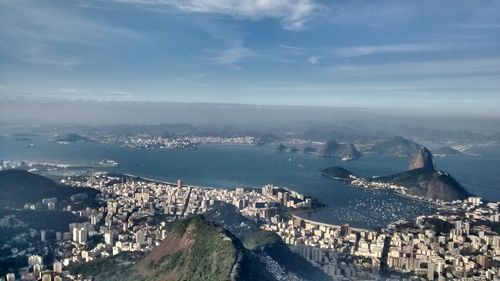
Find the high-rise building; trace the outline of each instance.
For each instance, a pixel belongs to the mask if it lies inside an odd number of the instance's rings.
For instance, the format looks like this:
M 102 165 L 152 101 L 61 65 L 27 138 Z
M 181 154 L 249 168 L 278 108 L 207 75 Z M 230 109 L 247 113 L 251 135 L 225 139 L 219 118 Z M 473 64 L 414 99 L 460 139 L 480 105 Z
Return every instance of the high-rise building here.
M 45 230 L 41 230 L 40 233 L 41 242 L 46 242 L 46 232 Z
M 263 211 L 263 214 L 261 214 L 261 217 L 264 217 L 266 219 L 270 219 L 272 217 L 276 216 L 277 212 L 277 208 L 273 207 L 271 208 L 265 208 L 261 211 Z
M 468 222 L 464 222 L 462 225 L 462 229 L 463 229 L 465 234 L 469 235 L 470 227 L 470 223 Z
M 57 273 L 62 273 L 63 264 L 60 262 L 59 261 L 55 261 L 53 264 L 53 271 Z
M 6 281 L 15 281 L 15 277 L 14 273 L 8 273 L 6 276 Z
M 310 198 L 306 198 L 304 202 L 305 202 L 305 207 L 311 207 L 312 205 L 312 199 Z
M 72 240 L 77 243 L 78 243 L 80 239 L 79 238 L 79 228 L 75 227 L 72 230 L 73 235 L 72 236 L 73 239 Z
M 297 218 L 295 218 L 294 217 L 293 222 L 294 227 L 305 227 L 305 221 L 301 219 Z
M 114 244 L 113 237 L 113 233 L 109 232 L 106 232 L 104 235 L 104 239 L 106 244 L 108 245 L 112 245 Z
M 52 281 L 52 276 L 49 274 L 43 274 L 42 277 L 42 279 L 40 280 L 45 281 Z
M 434 262 L 430 261 L 429 261 L 428 265 L 427 274 L 427 279 L 431 281 L 435 280 L 434 279 L 435 273 L 435 269 L 436 267 Z
M 41 256 L 37 255 L 32 255 L 28 257 L 28 265 L 31 267 L 38 264 L 38 265 L 42 265 L 43 264 L 43 260 Z
M 341 224 L 341 228 L 340 235 L 343 236 L 347 236 L 349 233 L 349 225 L 347 224 L 343 224 L 342 226 Z
M 262 188 L 262 195 L 265 196 L 271 196 L 269 197 L 273 196 L 273 186 L 271 185 L 267 185 L 263 187 Z
M 78 232 L 79 238 L 78 236 L 79 240 L 78 243 L 83 244 L 85 244 L 87 241 L 87 236 L 88 234 L 86 228 L 82 227 L 83 228 L 80 228 Z
M 139 230 L 135 235 L 135 239 L 137 244 L 142 245 L 145 243 L 145 235 L 143 231 Z
M 96 215 L 91 215 L 90 220 L 91 220 L 91 224 L 94 225 L 96 225 L 98 223 L 99 219 L 100 218 Z
M 62 233 L 58 231 L 57 233 L 56 231 L 56 241 L 61 241 L 62 239 Z
M 54 202 L 50 202 L 47 204 L 48 210 L 55 210 L 55 203 Z
M 477 262 L 481 267 L 485 269 L 489 269 L 490 265 L 490 261 L 488 257 L 489 256 L 482 255 L 478 255 L 477 258 Z
M 182 188 L 183 184 L 182 180 L 178 179 L 180 180 L 177 180 L 177 188 L 180 188 L 178 189 Z
M 284 207 L 286 207 L 288 202 L 290 199 L 290 193 L 288 192 L 284 192 L 282 200 L 282 202 L 281 202 Z
M 33 272 L 38 279 L 41 275 L 42 268 L 41 264 L 35 264 L 33 267 Z

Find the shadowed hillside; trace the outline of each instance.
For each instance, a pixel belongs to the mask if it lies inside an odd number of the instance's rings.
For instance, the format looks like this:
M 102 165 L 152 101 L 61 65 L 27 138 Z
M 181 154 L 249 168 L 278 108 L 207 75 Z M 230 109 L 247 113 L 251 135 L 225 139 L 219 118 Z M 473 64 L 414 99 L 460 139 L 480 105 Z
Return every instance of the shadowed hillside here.
M 67 201 L 71 201 L 71 196 L 80 193 L 85 193 L 89 198 L 93 198 L 99 191 L 92 189 L 66 186 L 61 184 L 59 184 L 48 178 L 22 170 L 11 169 L 13 170 L 8 170 L 0 171 L 0 205 L 4 207 L 20 208 L 27 203 L 35 203 L 39 202 L 44 198 L 49 198 L 54 197 L 58 198 L 59 202 Z

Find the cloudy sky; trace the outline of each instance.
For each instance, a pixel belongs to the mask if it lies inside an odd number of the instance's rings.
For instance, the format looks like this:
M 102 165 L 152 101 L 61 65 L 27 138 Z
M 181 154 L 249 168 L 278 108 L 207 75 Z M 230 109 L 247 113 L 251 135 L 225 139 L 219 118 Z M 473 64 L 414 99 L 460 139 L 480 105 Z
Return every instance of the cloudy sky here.
M 356 1 L 284 0 L 96 0 L 52 1 L 0 0 L 0 99 L 47 98 L 110 101 L 153 101 L 233 103 L 254 104 L 392 108 L 397 107 L 416 109 L 424 107 L 481 114 L 496 114 L 500 105 L 500 1 Z

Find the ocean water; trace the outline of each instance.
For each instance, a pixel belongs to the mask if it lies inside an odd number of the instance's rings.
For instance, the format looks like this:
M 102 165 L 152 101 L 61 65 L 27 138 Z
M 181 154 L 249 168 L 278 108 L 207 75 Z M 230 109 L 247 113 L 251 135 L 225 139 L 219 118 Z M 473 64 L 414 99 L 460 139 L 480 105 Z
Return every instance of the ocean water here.
M 89 143 L 60 144 L 43 141 L 36 141 L 33 147 L 28 148 L 25 142 L 0 142 L 0 159 L 98 166 L 98 162 L 104 159 L 111 159 L 119 162 L 118 166 L 98 169 L 131 174 L 161 180 L 174 181 L 181 178 L 186 184 L 225 188 L 246 187 L 259 187 L 266 184 L 284 186 L 316 198 L 329 207 L 307 214 L 309 218 L 328 223 L 347 223 L 356 227 L 367 227 L 384 226 L 391 222 L 401 219 L 410 219 L 420 214 L 431 212 L 432 206 L 402 198 L 385 191 L 370 191 L 354 188 L 321 176 L 320 171 L 329 166 L 338 165 L 346 167 L 354 173 L 365 177 L 386 175 L 407 169 L 409 159 L 391 157 L 367 156 L 355 161 L 347 162 L 300 153 L 278 153 L 274 146 L 255 146 L 205 145 L 196 150 L 145 150 L 126 148 L 111 144 Z M 480 148 L 479 156 L 468 155 L 448 157 L 437 157 L 435 161 L 438 168 L 448 171 L 471 192 L 489 200 L 500 200 L 499 184 L 500 180 L 500 146 Z

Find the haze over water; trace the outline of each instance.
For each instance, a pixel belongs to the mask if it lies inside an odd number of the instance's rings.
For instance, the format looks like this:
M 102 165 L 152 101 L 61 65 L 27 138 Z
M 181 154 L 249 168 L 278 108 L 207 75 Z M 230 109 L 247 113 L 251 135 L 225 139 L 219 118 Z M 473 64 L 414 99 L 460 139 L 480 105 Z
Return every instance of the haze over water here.
M 110 168 L 103 167 L 95 170 L 106 170 L 121 173 L 127 173 L 159 180 L 174 181 L 181 178 L 186 184 L 225 188 L 246 187 L 259 187 L 266 184 L 284 186 L 318 199 L 329 207 L 308 215 L 312 219 L 335 224 L 348 223 L 352 226 L 363 227 L 384 226 L 391 222 L 401 219 L 409 219 L 432 210 L 431 206 L 399 197 L 387 191 L 371 191 L 352 188 L 344 184 L 330 180 L 320 175 L 320 171 L 327 167 L 337 165 L 346 167 L 354 173 L 363 176 L 379 176 L 398 172 L 407 168 L 409 159 L 368 155 L 356 161 L 344 162 L 330 158 L 323 158 L 301 153 L 278 153 L 275 146 L 269 145 L 260 147 L 252 146 L 203 145 L 196 150 L 145 150 L 125 148 L 116 145 L 92 143 L 77 143 L 64 145 L 40 141 L 35 143 L 34 147 L 28 148 L 24 142 L 0 142 L 0 160 L 16 160 L 98 166 L 98 162 L 104 159 L 111 159 L 119 162 L 118 166 Z M 449 172 L 470 191 L 489 200 L 499 200 L 498 188 L 494 183 L 499 181 L 499 174 L 495 171 L 500 165 L 500 149 L 496 147 L 489 147 L 479 156 L 436 157 L 437 167 Z

